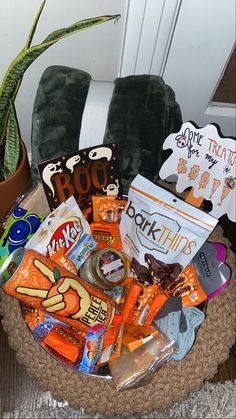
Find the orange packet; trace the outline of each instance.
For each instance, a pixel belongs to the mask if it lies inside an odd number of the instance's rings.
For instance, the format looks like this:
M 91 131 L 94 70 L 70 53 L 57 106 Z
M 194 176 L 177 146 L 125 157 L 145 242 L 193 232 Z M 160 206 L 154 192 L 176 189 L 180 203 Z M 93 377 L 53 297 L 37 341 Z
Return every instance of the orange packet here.
M 169 296 L 176 296 L 180 295 L 182 299 L 182 306 L 194 306 L 199 304 L 207 299 L 207 296 L 202 288 L 198 279 L 197 273 L 192 263 L 190 263 L 181 273 L 176 279 L 174 283 L 166 290 Z
M 122 342 L 130 351 L 131 352 L 138 348 L 150 340 L 160 332 L 155 328 L 153 327 L 146 327 L 137 325 L 129 324 L 125 324 Z
M 132 320 L 132 318 L 134 311 L 135 305 L 137 301 L 139 294 L 142 292 L 143 288 L 143 287 L 137 284 L 132 284 L 132 282 L 127 293 L 125 297 L 124 305 L 122 309 L 122 315 L 124 322 L 128 322 Z
M 107 222 L 102 221 L 96 222 L 95 221 L 90 224 L 91 232 L 93 238 L 98 244 L 97 248 L 98 250 L 103 248 L 110 247 L 114 248 L 118 250 L 122 250 L 122 245 L 119 228 L 119 223 Z
M 144 325 L 144 324 L 149 313 L 151 308 L 151 306 L 157 293 L 159 289 L 160 288 L 156 285 L 150 285 L 152 286 L 144 287 L 141 295 L 139 295 L 133 314 L 132 318 L 131 323 L 137 325 Z
M 85 341 L 85 337 L 81 334 L 79 337 L 79 335 L 75 336 L 72 332 L 70 334 L 62 325 L 57 325 L 53 327 L 53 328 L 43 340 L 42 342 L 43 346 L 45 346 L 55 351 L 67 359 L 74 363 L 78 363 L 81 361 L 83 353 Z
M 149 311 L 144 322 L 144 326 L 148 327 L 148 325 L 149 327 L 156 316 L 156 315 L 163 305 L 164 305 L 168 298 L 165 294 L 157 294 L 154 298 Z
M 93 220 L 96 221 L 117 222 L 119 223 L 121 219 L 122 212 L 123 212 L 127 204 L 127 200 L 117 200 L 115 196 L 111 197 L 112 196 L 93 196 L 92 198 L 93 212 Z

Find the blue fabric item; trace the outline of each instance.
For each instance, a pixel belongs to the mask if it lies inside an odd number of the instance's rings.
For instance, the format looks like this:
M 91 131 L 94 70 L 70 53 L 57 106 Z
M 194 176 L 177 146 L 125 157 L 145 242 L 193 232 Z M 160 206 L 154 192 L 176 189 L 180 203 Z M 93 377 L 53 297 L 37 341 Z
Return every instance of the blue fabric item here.
M 194 343 L 196 330 L 201 324 L 204 321 L 205 317 L 204 313 L 195 307 L 183 307 L 181 311 L 172 312 L 165 317 L 158 320 L 154 320 L 155 324 L 172 340 L 174 340 L 177 348 L 176 353 L 170 358 L 173 360 L 179 361 L 183 359 L 189 351 Z M 182 315 L 184 315 L 186 323 L 185 327 L 180 329 L 181 322 L 183 322 L 183 318 L 181 319 Z
M 171 358 L 177 361 L 178 361 L 184 358 L 191 348 L 195 340 L 196 329 L 201 325 L 205 318 L 205 315 L 202 311 L 195 307 L 183 307 L 183 309 L 182 309 L 186 319 L 187 328 L 185 332 L 183 333 L 180 332 L 177 340 L 177 344 L 179 349 L 177 351 Z
M 178 337 L 180 332 L 179 330 L 180 320 L 181 310 L 179 310 L 170 313 L 166 316 L 159 319 L 155 319 L 154 322 L 169 338 L 171 341 L 175 341 L 176 344 L 178 344 Z

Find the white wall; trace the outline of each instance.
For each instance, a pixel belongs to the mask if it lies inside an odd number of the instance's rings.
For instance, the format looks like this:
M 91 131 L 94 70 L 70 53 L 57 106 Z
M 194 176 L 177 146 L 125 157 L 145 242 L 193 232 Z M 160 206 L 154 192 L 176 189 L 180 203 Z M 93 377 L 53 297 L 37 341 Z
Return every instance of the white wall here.
M 16 107 L 22 136 L 30 152 L 31 121 L 33 105 L 39 80 L 43 72 L 48 66 L 56 64 L 69 66 L 82 69 L 90 73 L 95 80 L 112 80 L 118 76 L 124 28 L 127 0 L 48 0 L 42 13 L 34 39 L 33 44 L 41 42 L 48 34 L 56 29 L 68 26 L 81 19 L 95 16 L 111 14 L 121 14 L 121 18 L 118 24 L 114 24 L 113 21 L 82 31 L 63 40 L 51 47 L 45 52 L 30 66 L 25 75 L 16 100 Z M 0 80 L 2 79 L 9 64 L 23 47 L 34 18 L 42 1 L 40 0 L 0 0 Z
M 235 0 L 220 1 L 208 0 L 129 0 L 129 9 L 124 46 L 121 65 L 121 77 L 130 74 L 150 74 L 161 75 L 167 84 L 171 86 L 175 92 L 177 101 L 181 109 L 183 121 L 192 120 L 199 126 L 203 126 L 209 123 L 213 122 L 219 125 L 224 136 L 236 136 L 236 108 L 234 104 L 216 104 L 211 101 L 228 61 L 235 46 L 235 21 L 236 11 Z

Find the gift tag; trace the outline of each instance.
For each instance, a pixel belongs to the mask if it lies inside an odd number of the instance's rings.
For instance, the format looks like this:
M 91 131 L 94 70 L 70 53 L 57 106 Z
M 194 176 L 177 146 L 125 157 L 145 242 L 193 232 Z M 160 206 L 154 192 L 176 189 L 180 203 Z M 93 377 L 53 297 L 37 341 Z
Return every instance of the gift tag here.
M 213 206 L 212 210 L 210 214 L 217 218 L 226 213 L 229 219 L 235 222 L 236 218 L 235 204 L 236 200 L 236 143 L 234 139 L 220 137 L 215 126 L 211 124 L 199 129 L 192 124 L 188 122 L 183 124 L 179 132 L 171 134 L 167 137 L 163 145 L 163 149 L 172 149 L 173 151 L 170 157 L 165 161 L 160 170 L 159 174 L 162 179 L 166 179 L 170 175 L 177 174 L 178 176 L 176 187 L 177 192 L 182 193 L 187 187 L 192 187 L 191 192 L 187 198 L 187 202 L 199 207 L 203 199 L 210 200 Z

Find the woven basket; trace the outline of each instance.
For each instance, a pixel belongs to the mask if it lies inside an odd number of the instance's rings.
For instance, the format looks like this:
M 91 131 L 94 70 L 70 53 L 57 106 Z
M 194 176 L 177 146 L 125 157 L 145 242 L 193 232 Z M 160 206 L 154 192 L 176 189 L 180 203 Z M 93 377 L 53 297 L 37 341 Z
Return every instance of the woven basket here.
M 25 366 L 29 375 L 37 379 L 42 389 L 46 391 L 51 391 L 55 399 L 68 401 L 70 406 L 76 408 L 81 407 L 85 409 L 85 413 L 91 415 L 97 412 L 104 416 L 113 417 L 117 415 L 127 417 L 135 414 L 146 415 L 155 410 L 163 410 L 168 408 L 172 403 L 184 400 L 191 391 L 198 390 L 203 384 L 204 380 L 212 378 L 217 371 L 218 365 L 222 363 L 228 358 L 230 349 L 235 340 L 236 332 L 235 328 L 236 320 L 235 306 L 236 288 L 235 276 L 236 274 L 234 253 L 228 249 L 227 263 L 232 267 L 232 278 L 227 288 L 219 295 L 209 301 L 206 311 L 206 318 L 197 333 L 195 342 L 189 354 L 180 362 L 168 362 L 156 373 L 151 383 L 139 388 L 117 393 L 111 380 L 106 380 L 87 376 L 76 372 L 60 363 L 46 352 L 36 341 L 24 322 L 19 304 L 17 301 L 3 294 L 0 305 L 0 311 L 3 317 L 3 327 L 7 334 L 10 346 L 15 350 L 18 361 Z M 31 196 L 25 201 L 25 206 L 41 213 L 48 211 L 44 201 L 42 190 L 40 188 L 35 192 L 38 200 Z M 229 249 L 230 245 L 229 241 L 223 237 L 222 229 L 218 226 L 208 240 L 224 243 Z

